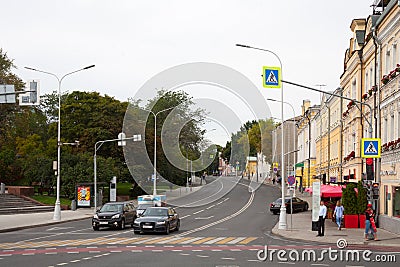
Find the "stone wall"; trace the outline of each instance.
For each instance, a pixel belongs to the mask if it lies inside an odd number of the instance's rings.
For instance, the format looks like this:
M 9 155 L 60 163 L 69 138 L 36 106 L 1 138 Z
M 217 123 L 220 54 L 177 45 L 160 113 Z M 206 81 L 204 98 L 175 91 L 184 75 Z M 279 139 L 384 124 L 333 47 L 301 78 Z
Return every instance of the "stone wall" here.
M 23 195 L 26 196 L 33 196 L 34 194 L 34 187 L 24 186 L 8 186 L 8 193 L 11 194 L 19 196 Z

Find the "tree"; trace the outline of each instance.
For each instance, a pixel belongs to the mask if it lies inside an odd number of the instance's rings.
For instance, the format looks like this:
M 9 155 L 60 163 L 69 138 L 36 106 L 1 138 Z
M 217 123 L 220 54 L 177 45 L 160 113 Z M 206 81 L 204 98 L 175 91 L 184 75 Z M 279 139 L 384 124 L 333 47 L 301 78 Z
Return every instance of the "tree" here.
M 364 214 L 365 211 L 367 207 L 367 194 L 366 190 L 363 186 L 362 181 L 359 181 L 357 184 L 357 191 L 358 189 L 357 198 L 357 214 Z
M 356 186 L 354 183 L 348 183 L 345 189 L 342 189 L 342 200 L 345 214 L 350 215 L 354 214 L 358 214 L 357 202 L 357 198 L 355 190 Z

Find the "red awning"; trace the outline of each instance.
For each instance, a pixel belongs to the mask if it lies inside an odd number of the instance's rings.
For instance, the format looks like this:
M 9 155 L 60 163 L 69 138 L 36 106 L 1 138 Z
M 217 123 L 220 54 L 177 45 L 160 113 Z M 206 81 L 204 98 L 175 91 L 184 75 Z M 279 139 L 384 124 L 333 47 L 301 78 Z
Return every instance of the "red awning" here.
M 338 198 L 342 197 L 342 188 L 341 186 L 337 186 L 327 185 L 322 184 L 321 187 L 321 197 L 326 198 Z M 306 188 L 305 192 L 310 192 L 312 195 L 312 188 Z

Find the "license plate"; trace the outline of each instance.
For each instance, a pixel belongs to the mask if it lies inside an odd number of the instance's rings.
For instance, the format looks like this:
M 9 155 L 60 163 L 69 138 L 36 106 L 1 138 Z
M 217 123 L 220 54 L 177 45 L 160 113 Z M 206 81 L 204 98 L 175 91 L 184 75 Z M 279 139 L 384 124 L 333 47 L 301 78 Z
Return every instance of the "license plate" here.
M 151 226 L 147 225 L 144 225 L 141 227 L 146 228 L 153 228 L 153 226 L 149 225 Z
M 108 224 L 108 222 L 98 222 L 102 225 Z

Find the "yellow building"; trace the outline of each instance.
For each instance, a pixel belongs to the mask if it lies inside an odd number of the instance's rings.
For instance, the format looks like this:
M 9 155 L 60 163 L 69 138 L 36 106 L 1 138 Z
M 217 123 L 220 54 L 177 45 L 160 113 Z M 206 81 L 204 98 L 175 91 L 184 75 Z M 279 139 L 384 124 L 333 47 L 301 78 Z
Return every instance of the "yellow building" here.
M 341 98 L 333 96 L 324 93 L 321 103 L 321 108 L 315 117 L 316 123 L 316 176 L 324 183 L 334 183 L 343 182 L 343 179 L 341 169 L 342 136 L 341 111 Z M 332 93 L 336 95 L 341 95 L 341 89 L 339 88 Z
M 302 111 L 302 115 L 298 121 L 298 128 L 297 132 L 298 136 L 297 143 L 298 147 L 296 169 L 296 179 L 299 186 L 306 187 L 310 187 L 315 180 L 316 182 L 315 161 L 316 154 L 315 137 L 315 132 L 316 124 L 314 118 L 317 113 L 318 113 L 319 107 L 318 105 L 311 106 L 310 101 L 308 100 L 303 100 Z
M 342 156 L 343 154 L 342 164 L 343 180 L 349 182 L 356 182 L 362 179 L 363 168 L 361 154 L 361 140 L 363 137 L 363 123 L 361 111 L 364 107 L 356 102 L 347 100 L 342 100 L 343 114 L 342 113 L 343 123 L 343 127 L 342 131 L 343 137 Z M 349 47 L 346 51 L 345 58 L 344 71 L 340 78 L 340 86 L 343 90 L 343 96 L 360 101 L 362 100 L 362 91 L 364 79 L 363 76 L 363 46 L 365 42 L 365 35 L 366 19 L 356 19 L 352 21 L 350 28 L 353 35 L 350 40 Z

